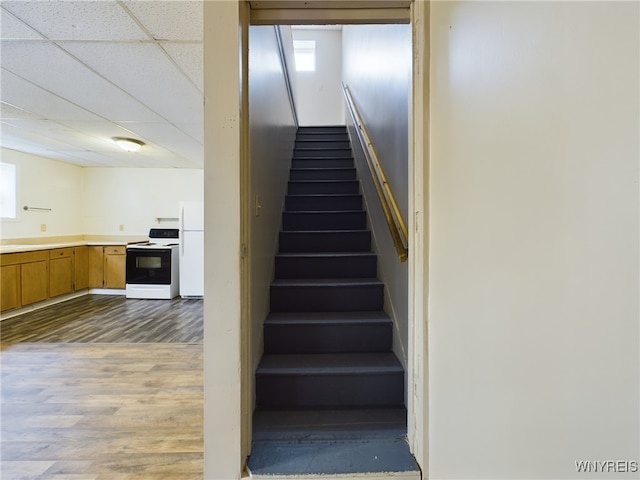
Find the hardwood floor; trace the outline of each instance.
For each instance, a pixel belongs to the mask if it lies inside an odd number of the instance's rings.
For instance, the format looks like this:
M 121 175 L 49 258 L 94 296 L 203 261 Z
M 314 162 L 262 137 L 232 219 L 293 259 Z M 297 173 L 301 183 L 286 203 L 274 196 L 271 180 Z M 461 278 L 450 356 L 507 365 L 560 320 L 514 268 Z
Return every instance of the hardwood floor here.
M 202 312 L 203 314 L 202 300 L 194 299 L 153 300 L 127 299 L 123 296 L 87 295 L 11 318 L 0 321 L 1 347 L 20 342 L 71 343 L 202 343 L 203 335 Z
M 189 480 L 203 478 L 202 300 L 126 300 L 122 297 L 85 296 L 1 322 L 1 457 L 0 477 L 4 480 L 80 479 L 85 480 Z

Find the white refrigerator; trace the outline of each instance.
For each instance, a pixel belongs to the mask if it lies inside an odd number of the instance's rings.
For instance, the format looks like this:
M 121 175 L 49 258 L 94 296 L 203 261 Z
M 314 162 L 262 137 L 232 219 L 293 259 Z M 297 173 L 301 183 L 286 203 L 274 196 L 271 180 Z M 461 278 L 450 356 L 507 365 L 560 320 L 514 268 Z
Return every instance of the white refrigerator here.
M 180 255 L 179 259 L 180 281 L 180 295 L 183 297 L 203 297 L 204 293 L 204 204 L 201 202 L 179 202 L 180 214 Z

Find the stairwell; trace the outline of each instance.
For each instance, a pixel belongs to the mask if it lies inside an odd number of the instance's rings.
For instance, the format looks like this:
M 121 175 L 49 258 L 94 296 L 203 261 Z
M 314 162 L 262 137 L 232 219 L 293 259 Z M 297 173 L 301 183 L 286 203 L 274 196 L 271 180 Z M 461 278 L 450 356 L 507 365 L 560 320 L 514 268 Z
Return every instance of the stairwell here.
M 391 472 L 404 478 L 420 478 L 419 471 L 406 443 L 406 422 L 404 369 L 392 351 L 392 321 L 383 310 L 384 285 L 377 277 L 377 257 L 371 250 L 371 237 L 346 127 L 302 127 L 298 130 L 283 214 L 278 253 L 275 259 L 275 278 L 271 286 L 271 311 L 264 323 L 264 353 L 256 372 L 256 410 L 254 415 L 252 452 L 248 465 L 253 477 L 301 477 L 305 475 L 330 475 L 337 476 Z

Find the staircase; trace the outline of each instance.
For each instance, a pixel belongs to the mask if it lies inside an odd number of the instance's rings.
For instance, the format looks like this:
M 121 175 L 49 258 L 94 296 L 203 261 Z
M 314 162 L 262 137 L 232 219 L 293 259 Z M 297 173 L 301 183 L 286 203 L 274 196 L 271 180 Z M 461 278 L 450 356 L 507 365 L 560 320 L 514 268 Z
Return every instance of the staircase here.
M 271 311 L 264 323 L 264 354 L 256 372 L 256 411 L 254 415 L 252 452 L 248 465 L 253 477 L 289 478 L 320 474 L 338 476 L 358 473 L 403 472 L 403 478 L 419 478 L 419 471 L 406 442 L 406 410 L 404 404 L 404 369 L 392 351 L 392 321 L 383 311 L 384 285 L 377 278 L 377 257 L 371 250 L 371 239 L 346 127 L 301 127 L 298 131 L 283 215 L 278 254 L 275 259 L 275 279 L 271 286 Z

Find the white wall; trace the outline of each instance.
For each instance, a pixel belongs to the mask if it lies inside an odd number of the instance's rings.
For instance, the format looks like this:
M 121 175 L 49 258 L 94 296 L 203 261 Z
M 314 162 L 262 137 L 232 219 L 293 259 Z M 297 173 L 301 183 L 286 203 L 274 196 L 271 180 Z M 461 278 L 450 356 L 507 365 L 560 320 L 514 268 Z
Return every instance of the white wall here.
M 274 275 L 274 257 L 277 251 L 283 205 L 295 137 L 295 126 L 287 92 L 275 34 L 273 26 L 252 26 L 250 31 L 249 81 L 250 109 L 251 179 L 252 216 L 250 226 L 251 295 L 252 373 L 256 368 L 263 351 L 263 323 L 270 309 L 270 284 Z M 283 41 L 291 45 L 291 36 L 283 35 Z M 259 213 L 255 208 L 259 202 Z
M 429 351 L 430 478 L 638 478 L 638 473 L 576 473 L 575 460 L 639 461 L 639 216 L 638 173 L 639 145 L 639 4 L 635 2 L 466 2 L 444 1 L 431 3 L 431 179 Z
M 343 26 L 343 70 L 344 80 L 353 96 L 400 207 L 406 221 L 408 221 L 408 141 L 409 97 L 411 90 L 411 27 L 407 25 L 362 25 L 358 26 Z M 394 351 L 406 366 L 407 362 L 408 322 L 408 275 L 407 264 L 399 261 L 391 236 L 360 146 L 356 143 L 353 145 L 372 229 L 379 266 L 379 276 L 385 283 L 386 291 L 385 308 L 394 320 Z
M 122 235 L 147 236 L 149 229 L 153 227 L 177 228 L 177 221 L 157 223 L 156 217 L 179 217 L 178 202 L 182 200 L 203 201 L 204 189 L 203 170 L 195 169 L 84 168 L 41 157 L 3 149 L 2 161 L 18 164 L 19 174 L 19 203 L 18 220 L 2 220 L 2 239 L 90 235 Z M 22 211 L 22 205 L 51 208 L 51 212 Z M 46 224 L 46 232 L 41 232 L 41 224 Z
M 203 169 L 157 169 L 135 168 L 84 168 L 83 220 L 83 233 L 95 235 L 138 235 L 147 236 L 150 228 L 178 228 L 178 223 L 174 221 L 157 223 L 156 217 L 175 218 L 179 216 L 178 201 L 204 201 L 204 180 Z M 122 224 L 124 229 L 120 230 Z
M 82 168 L 54 160 L 6 149 L 1 149 L 1 161 L 16 164 L 18 168 L 18 218 L 14 220 L 3 220 L 1 224 L 1 234 L 3 239 L 79 235 L 83 234 L 82 213 L 84 176 Z M 50 208 L 52 212 L 24 211 L 21 207 L 26 206 Z M 41 231 L 41 224 L 46 224 L 46 232 Z
M 315 29 L 294 29 L 292 30 L 293 40 L 316 40 L 316 72 L 296 72 L 295 82 L 297 93 L 296 97 L 298 117 L 301 126 L 330 125 L 344 125 L 344 118 L 342 102 L 341 79 L 342 58 L 341 39 L 341 30 Z

